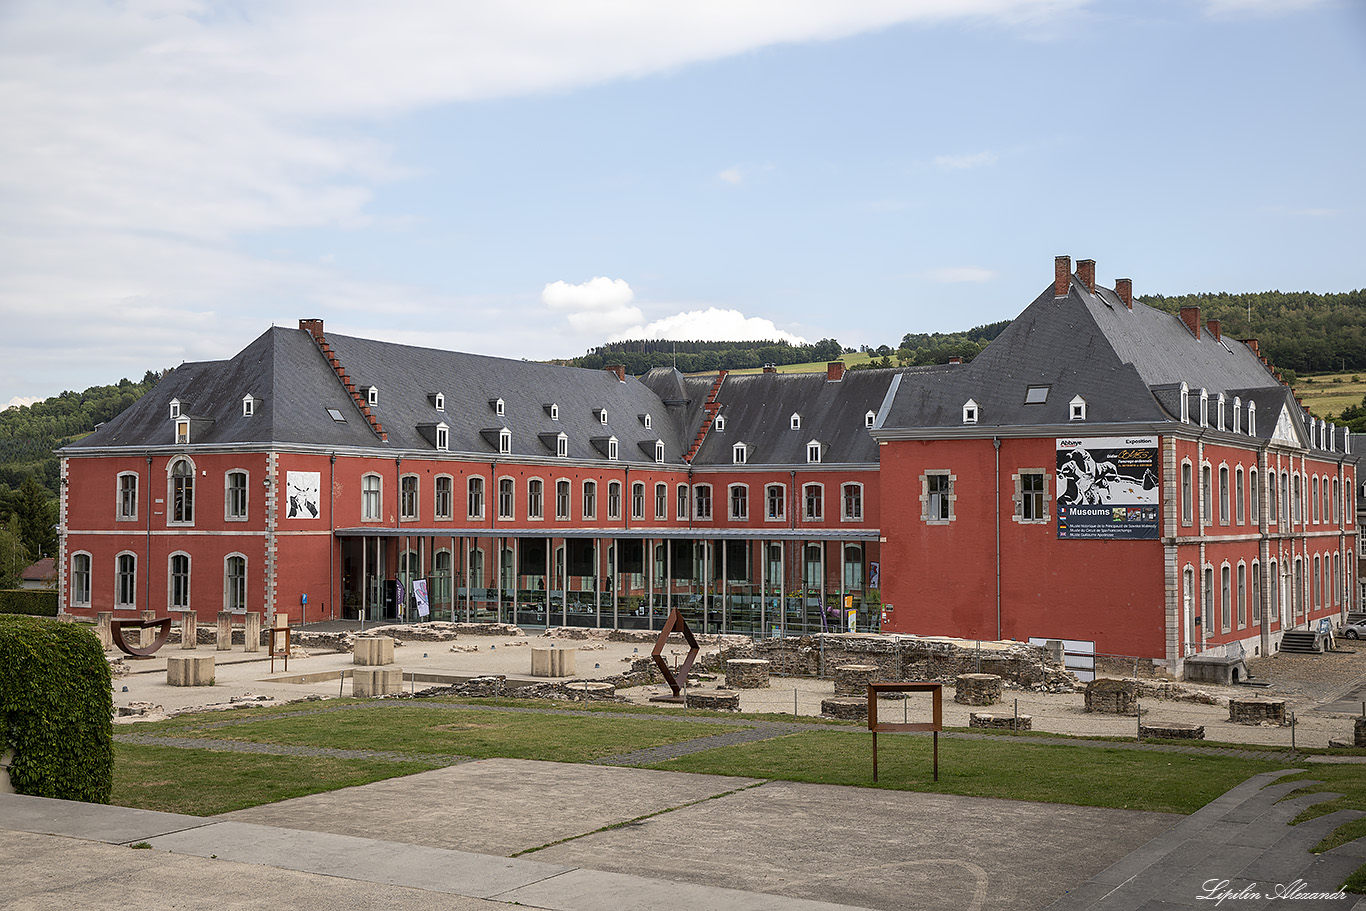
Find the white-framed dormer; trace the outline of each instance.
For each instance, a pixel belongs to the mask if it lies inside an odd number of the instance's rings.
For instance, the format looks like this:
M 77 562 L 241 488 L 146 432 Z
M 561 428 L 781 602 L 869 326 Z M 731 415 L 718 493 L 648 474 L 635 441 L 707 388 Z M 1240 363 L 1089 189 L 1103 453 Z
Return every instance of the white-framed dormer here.
M 1190 392 L 1188 384 L 1183 381 L 1180 385 L 1179 419 L 1181 423 L 1190 423 Z
M 864 424 L 865 428 L 873 428 L 876 420 L 876 415 L 874 411 L 870 410 L 866 412 L 864 419 Z
M 743 442 L 738 442 L 733 445 L 732 450 L 732 463 L 738 465 L 746 464 L 749 449 L 749 445 Z
M 501 427 L 498 433 L 498 449 L 501 454 L 509 454 L 511 451 L 511 434 L 510 429 L 506 427 Z
M 713 429 L 717 431 L 724 431 L 726 421 L 724 415 L 718 413 L 715 417 L 713 423 Z
M 378 387 L 373 385 L 360 387 L 360 391 L 363 393 L 367 405 L 372 406 L 378 405 L 379 395 Z
M 648 430 L 652 429 L 652 417 L 650 413 L 645 413 L 639 416 L 644 429 Z
M 191 442 L 191 423 L 188 418 L 180 417 L 175 420 L 175 443 L 178 445 L 189 445 Z
M 619 440 L 614 436 L 608 439 L 607 444 L 607 459 L 617 461 L 619 457 Z
M 604 407 L 594 409 L 593 413 L 598 419 L 600 423 L 604 426 L 608 424 L 608 410 Z
M 655 462 L 662 464 L 665 460 L 665 443 L 661 440 L 657 439 L 654 444 L 654 452 Z
M 559 407 L 557 403 L 552 402 L 543 404 L 543 409 L 546 414 L 552 421 L 559 421 Z
M 174 419 L 181 417 L 181 403 L 176 397 L 169 401 L 169 418 Z
M 428 396 L 429 401 L 434 409 L 439 412 L 445 412 L 445 397 L 444 393 L 429 393 Z
M 256 400 L 252 394 L 248 393 L 242 398 L 242 415 L 245 417 L 252 417 L 254 414 Z
M 807 443 L 806 447 L 807 457 L 807 462 L 811 464 L 820 463 L 822 460 L 822 456 L 824 447 L 820 441 L 813 439 Z
M 1084 398 L 1078 393 L 1069 403 L 1069 421 L 1081 421 L 1086 420 L 1087 414 L 1087 404 Z
M 1236 434 L 1242 432 L 1242 403 L 1240 397 L 1236 396 L 1233 398 L 1232 415 L 1232 432 Z
M 560 432 L 557 436 L 556 441 L 556 455 L 560 458 L 565 458 L 568 454 L 568 437 L 564 432 Z
M 974 399 L 970 398 L 964 404 L 962 408 L 962 419 L 964 424 L 975 424 L 978 422 L 979 412 L 978 406 Z
M 800 430 L 802 421 L 800 413 L 795 412 L 790 416 L 789 425 L 790 430 Z
M 1199 401 L 1199 426 L 1204 427 L 1209 427 L 1209 407 L 1208 392 L 1203 386 L 1200 390 Z
M 1256 436 L 1256 402 L 1250 400 L 1247 404 L 1247 434 L 1251 436 Z
M 1217 421 L 1216 428 L 1220 431 L 1225 431 L 1228 429 L 1226 423 L 1226 398 L 1224 392 L 1219 392 L 1216 397 L 1216 413 Z
M 439 451 L 449 451 L 449 426 L 444 422 L 439 422 L 435 428 L 435 448 Z
M 497 416 L 504 416 L 506 412 L 505 400 L 500 397 L 498 398 L 492 399 L 488 402 L 491 408 Z

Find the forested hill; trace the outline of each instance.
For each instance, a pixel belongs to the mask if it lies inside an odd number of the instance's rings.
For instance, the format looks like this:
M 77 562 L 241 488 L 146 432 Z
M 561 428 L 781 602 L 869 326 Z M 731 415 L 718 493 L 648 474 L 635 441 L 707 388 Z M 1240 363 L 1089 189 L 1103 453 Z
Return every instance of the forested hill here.
M 1161 295 L 1142 296 L 1137 299 L 1151 306 L 1177 314 L 1182 307 L 1199 306 L 1202 319 L 1220 319 L 1222 333 L 1241 339 L 1257 338 L 1263 355 L 1276 367 L 1299 374 L 1320 372 L 1366 370 L 1366 288 L 1343 293 L 1325 294 L 1271 291 L 1239 294 L 1223 292 L 1168 297 Z
M 566 361 L 567 365 L 595 369 L 613 365 L 624 365 L 627 373 L 637 376 L 656 366 L 676 366 L 682 373 L 696 373 L 761 367 L 767 364 L 783 365 L 836 360 L 844 351 L 835 339 L 825 339 L 813 344 L 797 345 L 776 341 L 743 342 L 739 341 L 690 341 L 636 340 L 610 343 L 591 350 L 583 356 Z

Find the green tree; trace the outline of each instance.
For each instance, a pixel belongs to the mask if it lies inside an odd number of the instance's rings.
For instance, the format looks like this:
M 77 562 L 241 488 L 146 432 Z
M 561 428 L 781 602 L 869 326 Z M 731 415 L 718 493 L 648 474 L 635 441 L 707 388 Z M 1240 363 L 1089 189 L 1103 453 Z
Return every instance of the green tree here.
M 18 586 L 22 572 L 32 561 L 16 530 L 17 523 L 11 520 L 7 526 L 0 525 L 0 589 L 12 589 Z
M 57 549 L 56 507 L 33 475 L 28 475 L 21 485 L 14 509 L 14 516 L 21 542 L 30 554 L 40 556 L 55 554 Z

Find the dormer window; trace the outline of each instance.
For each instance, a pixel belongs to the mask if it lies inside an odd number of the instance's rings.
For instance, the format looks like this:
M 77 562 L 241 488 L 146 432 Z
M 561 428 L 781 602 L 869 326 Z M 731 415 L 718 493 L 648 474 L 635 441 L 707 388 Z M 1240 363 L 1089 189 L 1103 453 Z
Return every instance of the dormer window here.
M 747 456 L 748 446 L 743 443 L 738 443 L 733 446 L 732 453 L 733 464 L 745 464 L 747 460 Z
M 1242 405 L 1240 397 L 1235 396 L 1233 402 L 1232 429 L 1232 433 L 1240 433 L 1242 424 Z
M 1069 404 L 1069 419 L 1072 421 L 1080 421 L 1086 419 L 1086 402 L 1082 396 L 1078 395 L 1073 398 Z
M 500 429 L 498 437 L 499 447 L 499 452 L 503 454 L 507 454 L 511 452 L 511 433 L 509 429 L 505 427 Z
M 655 461 L 662 464 L 665 460 L 665 447 L 662 440 L 657 440 L 654 447 L 655 457 Z
M 608 441 L 608 454 L 607 456 L 609 460 L 618 460 L 618 439 L 612 436 Z
M 1251 436 L 1256 436 L 1256 407 L 1255 402 L 1249 401 L 1247 408 L 1247 434 Z
M 1051 387 L 1050 385 L 1033 385 L 1027 387 L 1024 404 L 1042 404 L 1046 403 Z
M 644 428 L 648 430 L 652 428 L 652 416 L 648 413 L 646 413 L 641 416 L 641 420 Z
M 1182 382 L 1180 388 L 1179 418 L 1182 423 L 1190 423 L 1189 395 L 1189 386 L 1184 382 Z
M 545 406 L 545 409 L 551 420 L 558 421 L 559 419 L 559 409 L 557 403 L 550 403 Z
M 435 434 L 435 446 L 438 451 L 449 451 L 449 427 L 444 423 L 440 423 L 436 425 Z
M 186 419 L 179 419 L 175 421 L 176 433 L 176 445 L 188 445 L 190 442 L 190 421 Z
M 813 440 L 807 443 L 807 462 L 813 464 L 822 462 L 822 446 L 819 441 Z
M 497 416 L 505 416 L 505 401 L 501 398 L 497 398 L 489 401 L 490 406 L 494 411 Z
M 608 413 L 606 408 L 595 409 L 595 413 L 602 425 L 608 425 Z
M 971 397 L 963 406 L 962 415 L 964 424 L 976 424 L 978 420 L 978 405 Z
M 1200 392 L 1199 409 L 1199 423 L 1201 427 L 1209 427 L 1209 406 L 1207 389 L 1201 388 Z
M 875 411 L 870 410 L 865 413 L 864 419 L 866 428 L 870 428 L 874 427 L 876 419 Z
M 181 409 L 181 404 L 178 399 L 173 398 L 169 404 L 169 415 L 171 419 L 174 419 L 180 417 Z
M 438 393 L 434 393 L 429 396 L 429 398 L 435 410 L 444 412 L 445 408 L 445 398 L 444 394 Z
M 367 386 L 362 388 L 365 394 L 366 402 L 369 406 L 376 406 L 378 403 L 378 388 L 375 386 Z
M 327 408 L 326 410 L 329 416 L 334 422 L 341 423 L 346 423 L 346 418 L 339 409 L 333 408 Z
M 255 400 L 251 394 L 248 394 L 243 397 L 242 402 L 243 411 L 242 412 L 244 417 L 253 417 Z
M 794 412 L 790 417 L 789 425 L 791 430 L 799 430 L 801 427 L 801 418 L 800 414 Z
M 713 426 L 716 431 L 724 431 L 726 422 L 724 415 L 717 414 L 714 420 Z
M 562 458 L 567 457 L 568 441 L 567 435 L 562 432 L 557 436 L 556 447 L 556 456 Z
M 1217 396 L 1216 406 L 1217 422 L 1217 429 L 1224 432 L 1227 428 L 1226 424 L 1225 399 L 1224 393 L 1220 392 Z

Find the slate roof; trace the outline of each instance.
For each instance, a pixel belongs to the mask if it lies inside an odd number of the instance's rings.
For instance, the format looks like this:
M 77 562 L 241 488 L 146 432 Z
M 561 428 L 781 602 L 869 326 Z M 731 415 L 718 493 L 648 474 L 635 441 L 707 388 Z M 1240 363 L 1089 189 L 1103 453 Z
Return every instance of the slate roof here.
M 592 440 L 616 436 L 620 462 L 653 462 L 654 440 L 663 439 L 667 463 L 679 464 L 692 438 L 650 388 L 632 376 L 622 382 L 609 372 L 438 350 L 331 334 L 325 336 L 356 386 L 376 386 L 379 403 L 371 408 L 389 437 L 385 443 L 374 433 L 309 334 L 297 329 L 271 328 L 230 360 L 183 364 L 121 415 L 63 451 L 73 454 L 89 449 L 172 445 L 175 425 L 168 413 L 172 398 L 180 400 L 183 413 L 195 419 L 192 445 L 299 444 L 407 451 L 435 451 L 431 427 L 440 421 L 449 425 L 449 451 L 496 458 L 498 446 L 481 432 L 506 426 L 512 434 L 512 457 L 556 457 L 553 446 L 542 439 L 567 434 L 569 459 L 603 460 Z M 250 392 L 257 400 L 252 417 L 242 415 L 242 397 Z M 430 393 L 445 393 L 445 411 L 438 413 L 429 397 Z M 502 397 L 506 414 L 496 415 L 489 402 Z M 545 405 L 558 404 L 559 420 L 551 420 Z M 338 410 L 347 420 L 339 424 L 328 415 L 329 408 Z M 606 408 L 608 420 L 604 425 L 594 411 Z M 651 414 L 651 430 L 644 427 L 642 415 Z
M 1245 434 L 1247 403 L 1256 402 L 1256 437 L 1269 439 L 1284 408 L 1302 439 L 1307 440 L 1305 412 L 1247 345 L 1226 335 L 1217 340 L 1206 328 L 1197 340 L 1179 317 L 1135 301 L 1131 310 L 1111 289 L 1090 290 L 1074 275 L 1067 296 L 1055 297 L 1052 284 L 971 363 L 907 375 L 897 386 L 895 397 L 877 429 L 900 430 L 964 428 L 963 405 L 971 398 L 978 407 L 978 428 L 1069 424 L 1071 399 L 1080 394 L 1086 403 L 1086 423 L 1166 423 L 1180 420 L 1180 383 L 1188 384 L 1191 422 L 1198 422 L 1199 389 L 1207 390 L 1212 425 L 1219 392 L 1224 393 L 1230 429 L 1235 396 L 1243 406 Z M 1049 386 L 1046 402 L 1025 404 L 1029 386 Z M 1342 450 L 1342 432 L 1335 434 L 1338 452 Z

